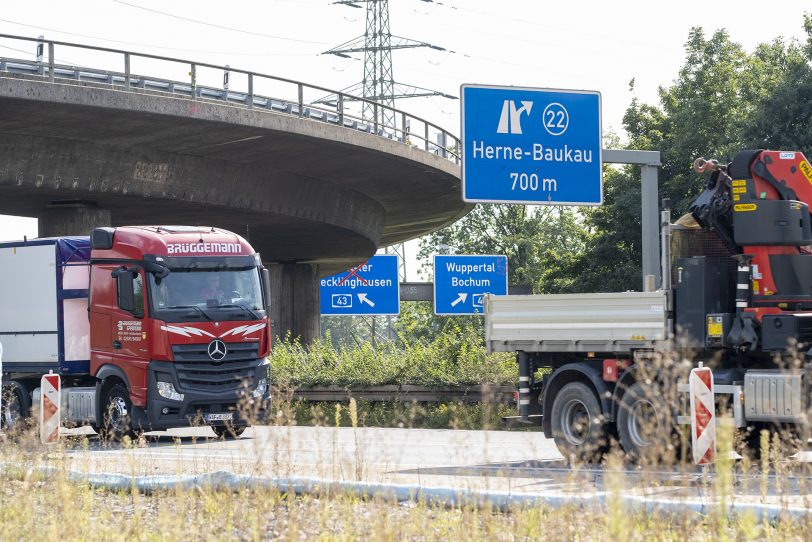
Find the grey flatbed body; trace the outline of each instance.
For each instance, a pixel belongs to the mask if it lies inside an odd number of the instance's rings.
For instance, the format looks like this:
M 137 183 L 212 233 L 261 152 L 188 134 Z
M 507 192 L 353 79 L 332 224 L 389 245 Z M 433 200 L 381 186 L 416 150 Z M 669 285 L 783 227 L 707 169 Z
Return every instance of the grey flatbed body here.
M 668 329 L 666 294 L 662 291 L 644 292 L 487 296 L 485 307 L 485 332 L 486 344 L 489 352 L 582 352 L 625 353 L 638 349 L 663 349 L 669 336 Z

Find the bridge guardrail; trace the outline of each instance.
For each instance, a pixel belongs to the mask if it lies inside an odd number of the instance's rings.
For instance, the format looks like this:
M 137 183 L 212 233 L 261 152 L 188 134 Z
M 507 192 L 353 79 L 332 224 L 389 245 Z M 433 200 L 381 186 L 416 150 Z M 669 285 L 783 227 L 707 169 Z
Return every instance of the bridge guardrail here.
M 449 386 L 433 387 L 410 385 L 389 385 L 362 387 L 318 386 L 301 387 L 293 390 L 292 399 L 303 399 L 308 401 L 339 402 L 348 401 L 350 397 L 371 402 L 433 402 L 455 401 L 477 403 L 509 404 L 513 401 L 516 388 L 512 386 L 500 386 L 487 384 L 473 386 Z
M 126 92 L 137 89 L 183 95 L 195 99 L 221 101 L 254 109 L 259 108 L 277 113 L 293 115 L 385 137 L 441 156 L 459 164 L 459 139 L 448 131 L 422 118 L 368 99 L 295 80 L 232 67 L 90 45 L 5 34 L 0 34 L 0 38 L 43 44 L 42 60 L 28 60 L 0 57 L 0 72 L 25 74 L 46 78 L 51 82 L 63 79 L 86 81 L 123 88 Z M 55 54 L 57 46 L 122 55 L 124 70 L 119 72 L 58 63 Z M 132 60 L 137 58 L 188 65 L 190 80 L 182 81 L 136 74 L 131 71 Z M 196 84 L 199 68 L 222 70 L 224 74 L 243 74 L 247 81 L 246 89 L 238 90 Z M 288 99 L 254 93 L 255 84 L 261 79 L 295 86 L 297 97 Z M 372 105 L 374 121 L 366 120 L 350 111 L 346 105 L 349 101 Z M 311 101 L 304 100 L 305 91 L 317 91 L 329 97 Z M 385 111 L 395 118 L 395 126 L 383 126 L 379 121 Z M 47 46 L 47 60 L 44 50 Z

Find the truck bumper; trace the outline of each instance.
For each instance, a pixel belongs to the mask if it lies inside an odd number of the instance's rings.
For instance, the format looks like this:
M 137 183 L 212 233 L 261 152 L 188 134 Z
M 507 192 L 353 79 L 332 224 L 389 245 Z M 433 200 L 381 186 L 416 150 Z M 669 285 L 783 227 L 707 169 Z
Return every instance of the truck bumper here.
M 150 430 L 161 430 L 171 428 L 197 426 L 246 426 L 264 422 L 271 404 L 268 365 L 263 359 L 258 359 L 251 378 L 232 385 L 216 386 L 227 389 L 207 389 L 203 386 L 197 387 L 180 382 L 176 364 L 172 362 L 153 361 L 149 363 L 148 372 L 147 404 L 144 423 Z M 158 394 L 158 381 L 172 383 L 175 390 L 184 396 L 181 400 L 170 399 Z M 253 396 L 260 379 L 266 380 L 266 389 L 260 396 Z

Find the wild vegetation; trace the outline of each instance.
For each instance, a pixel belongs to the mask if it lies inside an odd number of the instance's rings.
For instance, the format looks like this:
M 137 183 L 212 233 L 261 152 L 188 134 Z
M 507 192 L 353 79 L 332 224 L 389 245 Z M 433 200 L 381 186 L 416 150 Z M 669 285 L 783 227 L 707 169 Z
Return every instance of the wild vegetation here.
M 180 537 L 207 540 L 538 540 L 806 540 L 812 516 L 792 510 L 800 503 L 790 495 L 794 492 L 807 493 L 807 471 L 790 472 L 787 464 L 775 451 L 766 433 L 762 435 L 763 458 L 757 463 L 733 461 L 727 451 L 733 446 L 730 431 L 720 430 L 720 455 L 713 473 L 700 474 L 685 466 L 672 472 L 707 497 L 707 506 L 702 514 L 679 507 L 652 509 L 642 506 L 630 507 L 624 496 L 667 496 L 675 485 L 651 464 L 640 471 L 629 471 L 623 457 L 615 451 L 608 455 L 603 470 L 605 498 L 590 502 L 578 502 L 576 494 L 572 504 L 513 505 L 504 510 L 465 499 L 455 503 L 429 502 L 423 499 L 398 501 L 391 498 L 323 489 L 299 495 L 269 487 L 243 486 L 228 490 L 205 486 L 192 488 L 184 486 L 144 493 L 133 485 L 117 490 L 93 487 L 84 480 L 70 477 L 70 472 L 93 472 L 87 437 L 64 438 L 56 448 L 42 449 L 31 431 L 0 442 L 0 540 L 163 540 Z M 744 491 L 752 495 L 751 502 L 765 502 L 770 494 L 783 494 L 779 507 L 785 512 L 760 518 L 754 511 L 730 511 L 733 495 Z M 127 460 L 129 473 L 152 472 L 155 467 L 147 455 L 133 453 Z M 291 474 L 278 468 L 272 456 L 269 464 L 246 464 L 255 475 L 285 477 Z M 364 425 L 352 403 L 348 409 L 341 407 L 324 420 L 325 426 L 337 425 L 339 411 L 345 410 L 354 429 Z M 150 445 L 148 439 L 101 446 L 138 452 Z M 298 443 L 277 441 L 281 462 Z M 184 472 L 179 460 L 177 465 L 162 464 L 161 472 Z M 288 425 L 293 421 L 283 413 L 275 422 Z M 363 454 L 356 456 L 357 468 L 363 471 Z
M 424 338 L 404 339 L 385 342 L 375 345 L 370 342 L 334 345 L 329 337 L 306 347 L 297 341 L 279 340 L 275 343 L 270 359 L 272 381 L 281 388 L 319 386 L 363 387 L 390 384 L 402 384 L 428 386 L 472 386 L 486 383 L 512 385 L 516 378 L 514 355 L 504 353 L 486 354 L 480 327 L 451 322 L 448 328 L 435 335 L 431 340 Z
M 516 366 L 514 356 L 508 353 L 487 354 L 483 344 L 481 326 L 448 320 L 448 328 L 439 331 L 430 339 L 425 337 L 373 343 L 369 342 L 334 345 L 330 336 L 307 347 L 297 341 L 277 340 L 271 355 L 271 379 L 274 384 L 276 405 L 284 404 L 299 425 L 319 425 L 333 414 L 334 404 L 294 399 L 293 392 L 298 389 L 320 386 L 338 386 L 348 390 L 347 399 L 353 389 L 386 385 L 413 385 L 437 388 L 458 387 L 479 388 L 482 384 L 513 385 L 516 380 Z M 465 429 L 496 429 L 501 427 L 501 417 L 515 414 L 515 406 L 508 404 L 483 404 L 454 401 L 419 403 L 408 401 L 377 402 L 359 401 L 357 407 L 365 426 L 385 427 L 456 428 Z M 349 419 L 343 415 L 341 424 L 348 425 Z
M 447 507 L 422 504 L 397 505 L 387 500 L 366 500 L 345 496 L 297 496 L 271 491 L 244 490 L 237 492 L 213 491 L 182 491 L 140 495 L 136 491 L 116 492 L 91 489 L 68 481 L 62 476 L 48 482 L 26 477 L 3 481 L 3 490 L 0 494 L 0 537 L 4 540 L 134 540 L 155 541 L 171 539 L 216 540 L 484 540 L 567 540 L 707 540 L 806 540 L 810 519 L 786 517 L 770 522 L 760 522 L 749 516 L 702 515 L 691 513 L 660 515 L 641 512 L 586 510 L 579 506 L 560 507 L 517 507 L 506 513 L 464 505 Z

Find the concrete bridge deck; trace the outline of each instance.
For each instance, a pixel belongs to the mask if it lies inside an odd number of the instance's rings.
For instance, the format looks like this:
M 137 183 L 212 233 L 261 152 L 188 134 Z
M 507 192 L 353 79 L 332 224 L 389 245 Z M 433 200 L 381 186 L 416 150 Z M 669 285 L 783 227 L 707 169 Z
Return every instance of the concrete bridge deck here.
M 47 40 L 48 59 L 38 63 L 0 59 L 0 214 L 38 217 L 41 236 L 87 234 L 94 226 L 160 224 L 210 225 L 229 229 L 246 237 L 270 265 L 275 284 L 271 304 L 276 333 L 290 331 L 307 341 L 319 335 L 318 279 L 364 261 L 379 248 L 412 239 L 452 223 L 472 209 L 461 200 L 459 164 L 442 156 L 449 150 L 429 142 L 429 123 L 396 110 L 399 137 L 383 137 L 346 120 L 344 101 L 356 98 L 336 93 L 336 117 L 323 113 L 331 105 L 303 103 L 303 83 L 237 70 L 248 77 L 248 92 L 219 91 L 171 81 L 147 85 L 147 78 L 129 73 L 131 56 L 191 65 L 186 61 Z M 126 71 L 119 73 L 57 65 L 54 49 L 63 45 L 121 54 Z M 263 77 L 298 86 L 298 97 L 281 108 L 271 99 L 254 96 L 252 81 Z M 426 128 L 413 138 L 422 148 L 408 144 L 407 117 Z M 193 75 L 196 67 L 224 68 L 191 63 Z M 5 39 L 37 40 L 0 34 Z M 330 91 L 307 85 L 309 90 Z
M 0 74 L 0 213 L 39 217 L 54 213 L 65 203 L 85 202 L 110 212 L 112 225 L 157 223 L 212 224 L 245 234 L 269 262 L 321 263 L 321 274 L 332 273 L 373 254 L 376 248 L 414 238 L 456 220 L 470 209 L 460 200 L 459 166 L 442 157 L 387 138 L 306 118 L 212 101 L 197 100 L 147 91 L 124 91 L 91 83 L 57 79 L 54 83 L 36 77 Z

